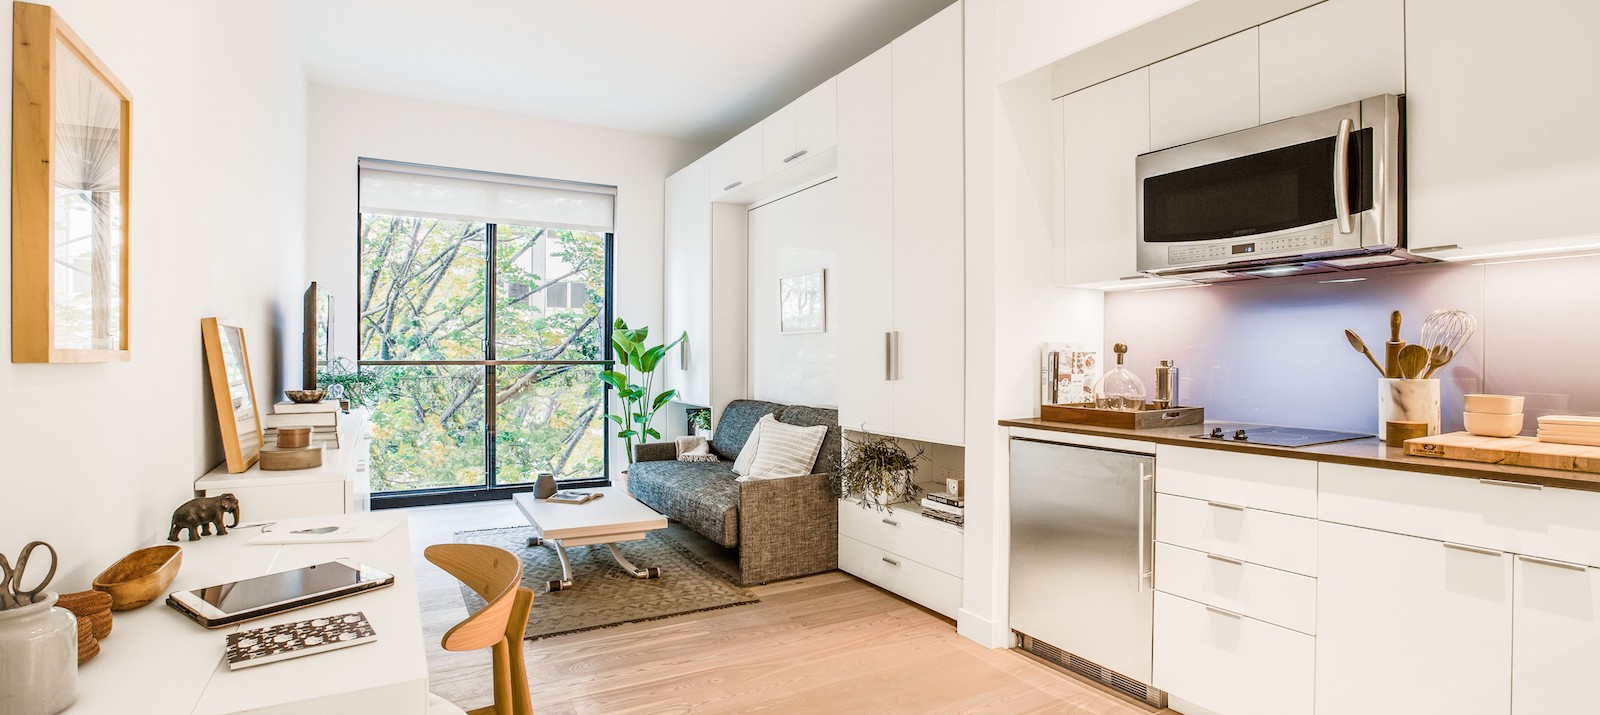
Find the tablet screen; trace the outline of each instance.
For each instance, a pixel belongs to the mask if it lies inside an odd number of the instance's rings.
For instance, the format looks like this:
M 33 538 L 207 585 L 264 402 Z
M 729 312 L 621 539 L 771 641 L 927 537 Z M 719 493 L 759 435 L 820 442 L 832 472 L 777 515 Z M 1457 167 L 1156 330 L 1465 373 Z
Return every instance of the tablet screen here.
M 227 614 L 233 614 L 310 595 L 344 589 L 363 582 L 362 571 L 337 562 L 328 562 L 294 570 L 264 575 L 236 582 L 190 591 L 197 597 Z

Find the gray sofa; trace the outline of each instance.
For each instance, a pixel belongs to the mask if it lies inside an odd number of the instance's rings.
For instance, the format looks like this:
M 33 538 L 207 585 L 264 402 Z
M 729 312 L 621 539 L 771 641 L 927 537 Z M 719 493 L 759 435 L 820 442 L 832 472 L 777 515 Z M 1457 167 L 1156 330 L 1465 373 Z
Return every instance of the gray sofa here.
M 628 472 L 627 487 L 635 498 L 722 546 L 738 549 L 742 584 L 754 584 L 823 572 L 837 568 L 838 532 L 838 504 L 828 485 L 828 475 L 840 454 L 841 440 L 836 410 L 736 399 L 725 407 L 709 445 L 718 462 L 677 462 L 675 443 L 665 442 L 639 445 Z M 757 422 L 767 413 L 786 423 L 803 426 L 826 425 L 829 429 L 809 476 L 737 482 L 731 468 Z

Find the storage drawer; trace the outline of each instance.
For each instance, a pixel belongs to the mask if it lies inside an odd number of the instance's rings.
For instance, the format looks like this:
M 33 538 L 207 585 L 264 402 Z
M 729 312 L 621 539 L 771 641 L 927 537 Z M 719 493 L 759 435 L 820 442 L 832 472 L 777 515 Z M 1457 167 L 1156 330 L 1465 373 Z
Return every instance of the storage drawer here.
M 1316 520 L 1159 493 L 1156 502 L 1156 540 L 1212 554 L 1310 576 L 1316 576 Z
M 844 571 L 924 606 L 949 618 L 954 618 L 961 603 L 962 580 L 957 577 L 900 555 L 896 555 L 849 537 L 839 538 L 839 568 Z
M 915 506 L 898 507 L 892 512 L 882 512 L 869 508 L 863 508 L 854 500 L 840 500 L 839 505 L 840 534 L 870 544 L 891 553 L 897 554 L 957 577 L 962 575 L 963 534 L 956 527 L 935 522 L 917 513 Z
M 1316 579 L 1305 576 L 1159 542 L 1156 546 L 1155 575 L 1157 590 L 1254 618 L 1314 636 L 1316 617 Z
M 1159 445 L 1157 449 L 1156 488 L 1158 492 L 1313 518 L 1317 517 L 1317 485 L 1318 463 L 1307 460 L 1236 453 L 1212 449 L 1188 448 Z
M 1180 699 L 1224 715 L 1311 715 L 1314 701 L 1315 643 L 1314 637 L 1165 593 L 1155 593 L 1153 685 Z
M 1319 494 L 1320 513 L 1326 521 L 1592 566 L 1600 566 L 1600 493 L 1524 484 L 1334 464 L 1322 464 Z

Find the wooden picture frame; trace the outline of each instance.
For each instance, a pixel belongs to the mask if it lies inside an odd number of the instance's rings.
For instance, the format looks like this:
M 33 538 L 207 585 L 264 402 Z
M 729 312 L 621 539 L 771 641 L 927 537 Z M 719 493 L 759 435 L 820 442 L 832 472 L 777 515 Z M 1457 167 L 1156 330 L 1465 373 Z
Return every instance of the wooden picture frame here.
M 14 4 L 12 154 L 12 361 L 18 363 L 77 363 L 129 360 L 129 264 L 128 259 L 129 163 L 131 99 L 128 90 L 49 6 L 18 2 Z
M 318 282 L 312 281 L 305 293 L 303 301 L 303 325 L 302 348 L 303 374 L 302 389 L 319 389 L 318 373 L 330 367 L 333 361 L 333 300 L 330 294 L 320 288 Z
M 244 333 L 242 327 L 222 322 L 215 318 L 206 318 L 202 321 L 202 336 L 206 358 L 229 473 L 243 473 L 259 460 L 263 439 L 260 416 L 260 404 L 254 391 Z

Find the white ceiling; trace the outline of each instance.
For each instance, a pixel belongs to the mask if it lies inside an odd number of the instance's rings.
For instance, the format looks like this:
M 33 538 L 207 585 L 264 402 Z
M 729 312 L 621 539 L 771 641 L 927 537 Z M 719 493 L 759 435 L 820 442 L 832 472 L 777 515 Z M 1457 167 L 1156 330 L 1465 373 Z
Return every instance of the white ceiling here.
M 449 0 L 287 0 L 293 29 L 311 82 L 414 97 L 708 142 L 725 139 L 845 68 L 949 4 L 951 0 Z

